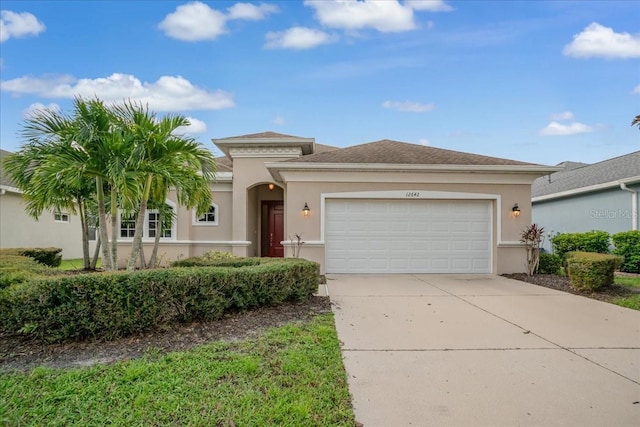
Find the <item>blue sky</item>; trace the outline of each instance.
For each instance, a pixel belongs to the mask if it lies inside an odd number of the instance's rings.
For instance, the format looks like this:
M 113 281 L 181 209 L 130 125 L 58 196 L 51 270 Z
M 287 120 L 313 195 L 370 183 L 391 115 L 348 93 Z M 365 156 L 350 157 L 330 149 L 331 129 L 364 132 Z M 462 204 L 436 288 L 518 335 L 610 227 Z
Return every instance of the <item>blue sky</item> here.
M 556 164 L 565 160 L 596 162 L 640 149 L 640 131 L 629 124 L 640 111 L 640 2 L 634 1 L 354 1 L 177 2 L 169 1 L 3 1 L 0 34 L 0 146 L 12 152 L 21 147 L 18 132 L 25 116 L 34 109 L 46 107 L 69 111 L 74 95 L 117 101 L 127 98 L 146 103 L 159 114 L 180 112 L 193 122 L 188 132 L 216 152 L 210 139 L 267 131 L 317 138 L 315 142 L 343 147 L 384 139 L 389 139 L 544 164 Z

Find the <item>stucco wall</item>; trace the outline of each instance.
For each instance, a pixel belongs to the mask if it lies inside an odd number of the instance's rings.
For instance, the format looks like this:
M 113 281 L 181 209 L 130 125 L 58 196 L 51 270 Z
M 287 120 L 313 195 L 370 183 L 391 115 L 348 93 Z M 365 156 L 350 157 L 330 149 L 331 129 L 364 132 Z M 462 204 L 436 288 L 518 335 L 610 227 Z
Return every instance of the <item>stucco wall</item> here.
M 544 227 L 546 236 L 543 248 L 547 250 L 551 249 L 549 238 L 558 233 L 584 232 L 594 230 L 602 230 L 612 234 L 632 229 L 634 219 L 632 213 L 632 193 L 616 188 L 608 190 L 583 194 L 572 197 L 535 202 L 532 209 L 532 221 Z M 636 190 L 640 190 L 640 186 L 628 186 Z M 638 218 L 634 218 L 638 225 Z
M 82 234 L 79 216 L 70 215 L 70 222 L 56 222 L 52 212 L 44 211 L 37 221 L 26 214 L 22 197 L 19 193 L 7 192 L 0 196 L 0 248 L 25 247 L 61 247 L 63 259 L 82 258 Z M 90 247 L 91 251 L 95 247 L 91 243 Z

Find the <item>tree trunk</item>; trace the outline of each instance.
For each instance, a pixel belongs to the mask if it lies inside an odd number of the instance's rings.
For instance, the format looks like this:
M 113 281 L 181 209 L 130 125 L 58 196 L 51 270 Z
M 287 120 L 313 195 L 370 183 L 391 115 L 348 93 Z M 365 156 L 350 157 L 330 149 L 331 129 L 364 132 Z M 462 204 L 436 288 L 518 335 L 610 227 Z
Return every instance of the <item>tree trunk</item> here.
M 111 223 L 112 229 L 111 250 L 111 254 L 112 270 L 118 270 L 118 235 L 119 233 L 117 217 L 118 213 L 117 197 L 117 193 L 115 187 L 112 187 L 111 192 Z
M 83 270 L 88 270 L 90 267 L 89 240 L 88 233 L 88 226 L 86 214 L 85 203 L 83 199 L 78 197 L 79 214 L 81 222 L 82 236 L 83 265 Z
M 163 231 L 164 215 L 164 209 L 160 209 L 158 219 L 159 224 L 158 228 L 159 230 L 156 234 L 154 241 L 154 245 L 149 264 L 149 268 L 156 268 L 157 256 L 159 245 L 160 237 Z
M 106 213 L 102 178 L 98 177 L 96 180 L 98 204 L 99 216 L 99 230 L 102 243 L 102 258 L 103 268 L 106 270 L 113 270 L 113 265 L 111 255 L 109 248 L 109 242 L 107 225 Z
M 100 248 L 101 244 L 100 235 L 98 235 L 96 241 L 96 246 L 94 252 L 93 257 L 91 261 L 90 268 L 91 270 L 95 270 L 97 265 L 97 261 L 99 256 Z
M 139 258 L 142 251 L 142 241 L 145 216 L 149 196 L 153 177 L 153 174 L 149 173 L 146 178 L 140 206 L 136 220 L 136 224 L 132 246 L 127 266 L 127 270 L 135 270 L 135 266 L 138 258 Z M 141 267 L 144 267 L 142 260 L 141 262 Z M 156 230 L 156 234 L 160 231 Z

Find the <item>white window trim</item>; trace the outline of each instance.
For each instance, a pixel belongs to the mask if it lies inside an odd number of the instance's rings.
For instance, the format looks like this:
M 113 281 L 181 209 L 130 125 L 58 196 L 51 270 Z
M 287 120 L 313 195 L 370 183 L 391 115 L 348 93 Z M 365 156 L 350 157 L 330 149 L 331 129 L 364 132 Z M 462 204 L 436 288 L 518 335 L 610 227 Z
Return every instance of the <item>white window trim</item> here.
M 68 212 L 58 211 L 53 213 L 54 218 L 54 222 L 59 223 L 70 223 L 70 215 Z M 56 216 L 60 215 L 60 219 L 57 219 Z M 65 216 L 66 216 L 66 220 L 62 218 Z
M 198 217 L 196 213 L 196 209 L 192 210 L 192 225 L 195 226 L 218 226 L 219 224 L 219 219 L 220 211 L 218 205 L 214 203 L 211 203 L 211 206 L 214 207 L 215 211 L 215 221 L 211 222 L 202 222 L 198 221 Z
M 145 219 L 143 229 L 143 241 L 147 242 L 151 242 L 155 240 L 155 238 L 149 236 L 149 230 L 148 226 L 149 222 L 149 213 L 154 213 L 158 211 L 155 209 L 147 209 L 145 213 Z M 171 237 L 160 237 L 160 241 L 173 241 L 177 240 L 177 215 L 172 224 L 171 231 Z M 128 242 L 133 240 L 133 237 L 120 237 L 121 227 L 121 216 L 123 212 L 119 211 L 117 224 L 118 230 L 118 241 Z M 172 207 L 175 213 L 177 214 L 177 204 L 169 199 L 165 199 L 165 203 Z

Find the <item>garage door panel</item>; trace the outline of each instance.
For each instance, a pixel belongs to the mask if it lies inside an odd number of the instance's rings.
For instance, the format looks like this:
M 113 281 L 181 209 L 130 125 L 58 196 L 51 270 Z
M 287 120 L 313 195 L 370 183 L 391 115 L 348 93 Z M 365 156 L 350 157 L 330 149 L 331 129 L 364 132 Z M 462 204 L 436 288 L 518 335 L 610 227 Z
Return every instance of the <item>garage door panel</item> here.
M 491 269 L 491 204 L 487 201 L 401 200 L 338 200 L 326 201 L 325 233 L 327 273 L 361 273 L 374 272 L 397 273 L 489 273 Z

